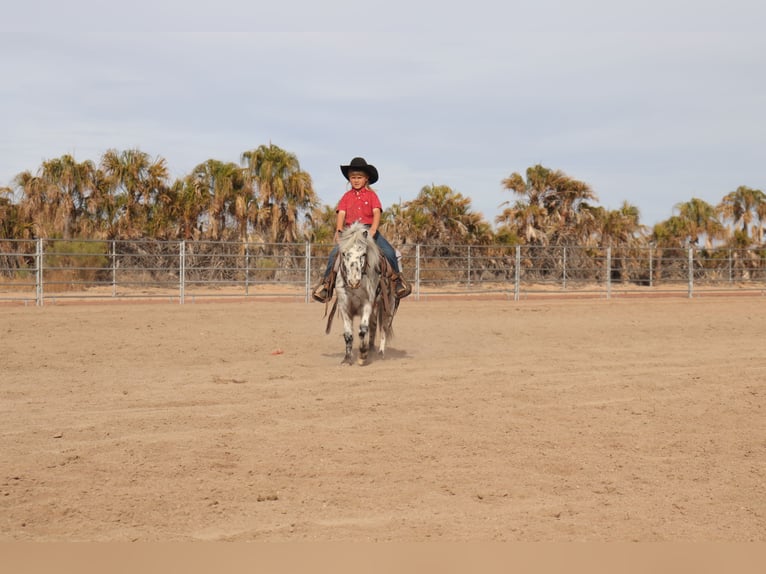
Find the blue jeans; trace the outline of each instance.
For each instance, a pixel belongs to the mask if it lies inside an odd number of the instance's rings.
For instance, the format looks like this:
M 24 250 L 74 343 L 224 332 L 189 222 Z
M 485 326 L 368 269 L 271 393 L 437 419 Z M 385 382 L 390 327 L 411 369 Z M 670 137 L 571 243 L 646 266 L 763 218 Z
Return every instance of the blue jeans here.
M 373 236 L 376 243 L 388 261 L 395 273 L 399 273 L 398 261 L 395 250 L 379 231 Z M 327 278 L 331 271 L 335 257 L 339 249 L 339 245 L 336 243 L 331 251 L 325 272 L 324 277 Z

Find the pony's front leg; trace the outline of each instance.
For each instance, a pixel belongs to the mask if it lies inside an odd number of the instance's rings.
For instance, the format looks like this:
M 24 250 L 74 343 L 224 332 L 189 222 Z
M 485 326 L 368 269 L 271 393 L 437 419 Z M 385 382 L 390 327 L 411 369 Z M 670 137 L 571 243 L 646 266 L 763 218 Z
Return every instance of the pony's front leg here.
M 361 315 L 359 328 L 360 352 L 358 362 L 359 365 L 363 365 L 366 363 L 369 350 L 369 337 L 370 317 L 372 310 L 372 305 L 368 303 L 364 305 L 362 315 Z
M 342 364 L 353 364 L 352 353 L 353 336 L 352 329 L 353 325 L 352 318 L 345 313 L 341 313 L 344 325 L 344 333 L 343 333 L 345 344 L 345 355 Z
M 344 333 L 345 347 L 345 355 L 342 364 L 349 364 L 349 365 L 353 364 L 352 357 L 352 351 L 353 335 L 350 333 Z

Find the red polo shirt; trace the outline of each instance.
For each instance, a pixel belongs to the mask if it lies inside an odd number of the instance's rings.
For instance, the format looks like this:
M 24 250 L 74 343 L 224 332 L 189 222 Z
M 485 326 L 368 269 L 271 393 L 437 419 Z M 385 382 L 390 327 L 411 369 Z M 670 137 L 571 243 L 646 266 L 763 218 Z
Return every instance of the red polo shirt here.
M 373 222 L 373 209 L 378 208 L 382 213 L 382 205 L 376 193 L 371 189 L 364 187 L 357 192 L 352 189 L 346 192 L 339 201 L 336 211 L 346 211 L 345 225 L 348 226 L 357 221 L 370 226 Z

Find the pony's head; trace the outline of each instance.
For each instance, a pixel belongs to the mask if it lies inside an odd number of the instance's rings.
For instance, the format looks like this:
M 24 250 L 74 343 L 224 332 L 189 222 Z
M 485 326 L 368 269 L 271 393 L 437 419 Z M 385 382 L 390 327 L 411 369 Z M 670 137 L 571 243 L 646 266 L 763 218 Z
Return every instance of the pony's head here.
M 359 223 L 354 223 L 341 234 L 339 246 L 343 276 L 347 287 L 354 289 L 359 287 L 365 274 L 372 270 L 377 270 L 379 266 L 379 251 L 374 240 L 365 226 Z

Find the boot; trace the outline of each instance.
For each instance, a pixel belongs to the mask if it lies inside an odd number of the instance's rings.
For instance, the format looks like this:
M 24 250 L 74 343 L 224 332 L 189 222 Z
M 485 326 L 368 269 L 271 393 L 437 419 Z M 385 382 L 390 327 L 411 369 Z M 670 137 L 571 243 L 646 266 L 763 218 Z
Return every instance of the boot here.
M 316 301 L 322 303 L 326 303 L 329 299 L 329 290 L 327 286 L 324 281 L 314 288 L 312 294 L 312 298 Z
M 333 295 L 337 270 L 334 265 L 328 275 L 324 276 L 322 282 L 313 289 L 312 298 L 316 301 L 322 303 L 326 303 L 331 299 Z M 335 263 L 337 265 L 337 257 Z
M 312 298 L 316 301 L 322 303 L 329 301 L 332 296 L 332 287 L 334 283 L 333 279 L 335 274 L 331 272 L 329 276 L 324 277 L 321 283 L 315 287 L 312 293 Z

